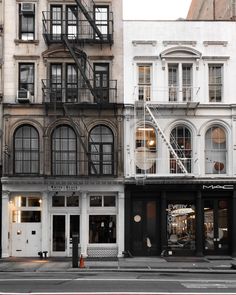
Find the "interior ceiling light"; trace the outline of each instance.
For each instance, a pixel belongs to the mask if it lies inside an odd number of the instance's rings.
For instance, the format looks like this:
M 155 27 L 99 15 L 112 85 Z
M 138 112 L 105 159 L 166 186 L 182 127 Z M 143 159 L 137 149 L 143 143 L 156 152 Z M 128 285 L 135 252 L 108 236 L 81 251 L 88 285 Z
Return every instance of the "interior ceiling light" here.
M 146 127 L 139 127 L 138 130 L 141 131 L 154 131 L 154 128 Z

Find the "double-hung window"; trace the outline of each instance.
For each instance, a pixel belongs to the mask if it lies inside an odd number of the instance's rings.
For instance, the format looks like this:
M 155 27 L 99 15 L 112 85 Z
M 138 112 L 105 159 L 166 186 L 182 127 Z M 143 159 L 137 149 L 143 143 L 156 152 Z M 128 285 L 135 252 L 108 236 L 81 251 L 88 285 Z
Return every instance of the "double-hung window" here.
M 26 41 L 30 41 L 35 39 L 35 5 L 31 3 L 23 3 L 19 5 L 19 39 L 22 40 Z
M 219 64 L 209 64 L 209 102 L 220 102 L 222 101 L 222 97 L 223 83 L 222 84 L 223 65 Z
M 139 65 L 138 68 L 138 100 L 149 101 L 150 101 L 151 89 L 151 66 L 149 65 Z
M 103 38 L 108 38 L 109 30 L 109 6 L 96 6 L 94 7 L 95 21 L 96 25 L 99 30 L 103 36 Z M 98 38 L 97 35 L 96 38 Z
M 177 102 L 178 101 L 184 101 L 184 102 L 193 100 L 192 99 L 192 89 L 193 91 L 192 82 L 192 64 L 187 64 L 184 63 L 180 64 L 169 64 L 168 67 L 168 85 L 169 101 Z
M 19 90 L 22 91 L 29 91 L 31 95 L 34 95 L 34 91 L 35 75 L 35 70 L 34 63 L 20 63 L 19 66 Z

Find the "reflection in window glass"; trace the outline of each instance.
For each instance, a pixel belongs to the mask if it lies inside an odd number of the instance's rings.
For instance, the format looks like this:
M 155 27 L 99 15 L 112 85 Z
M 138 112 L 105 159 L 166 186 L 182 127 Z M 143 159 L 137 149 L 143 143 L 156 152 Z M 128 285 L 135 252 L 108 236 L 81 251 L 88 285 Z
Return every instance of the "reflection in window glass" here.
M 28 206 L 31 207 L 39 207 L 41 202 L 40 198 L 36 197 L 34 198 L 28 198 Z
M 112 215 L 90 215 L 89 218 L 89 243 L 116 243 L 116 216 Z
M 13 223 L 24 223 L 37 222 L 41 222 L 41 211 L 26 211 L 14 210 L 13 213 L 12 219 Z
M 64 207 L 65 205 L 65 197 L 63 196 L 58 196 L 56 195 L 52 197 L 52 206 L 55 207 Z
M 26 197 L 18 196 L 17 195 L 14 199 L 14 206 L 17 207 L 26 207 Z
M 168 206 L 167 223 L 168 245 L 171 249 L 182 249 L 195 250 L 195 207 L 193 204 L 185 203 L 179 203 L 177 204 L 169 204 Z
M 93 207 L 101 207 L 102 205 L 102 196 L 90 196 L 90 206 Z

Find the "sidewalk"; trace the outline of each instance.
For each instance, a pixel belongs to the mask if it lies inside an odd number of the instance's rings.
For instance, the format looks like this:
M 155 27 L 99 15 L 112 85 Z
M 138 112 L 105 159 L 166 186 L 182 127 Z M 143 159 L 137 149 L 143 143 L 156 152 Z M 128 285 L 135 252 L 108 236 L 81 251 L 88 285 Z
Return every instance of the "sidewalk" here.
M 50 258 L 46 259 L 30 258 L 4 258 L 0 259 L 0 272 L 78 272 L 110 271 L 129 272 L 127 271 L 138 272 L 197 272 L 202 273 L 206 272 L 221 273 L 236 273 L 236 269 L 232 269 L 232 264 L 236 265 L 236 259 L 229 257 L 169 257 L 165 258 L 155 257 L 137 257 L 133 258 L 108 259 L 102 258 L 84 259 L 85 268 L 72 268 L 72 258 Z

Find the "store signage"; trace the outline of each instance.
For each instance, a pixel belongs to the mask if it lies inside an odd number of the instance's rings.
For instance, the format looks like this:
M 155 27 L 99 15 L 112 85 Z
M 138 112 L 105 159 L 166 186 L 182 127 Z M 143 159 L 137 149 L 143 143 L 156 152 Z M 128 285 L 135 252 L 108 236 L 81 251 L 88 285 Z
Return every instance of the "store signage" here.
M 230 190 L 234 189 L 234 186 L 232 185 L 203 185 L 203 187 L 201 188 L 206 189 L 213 190 L 217 189 Z
M 80 186 L 76 185 L 50 185 L 49 187 L 48 185 L 48 190 L 51 191 L 78 191 L 80 190 Z

